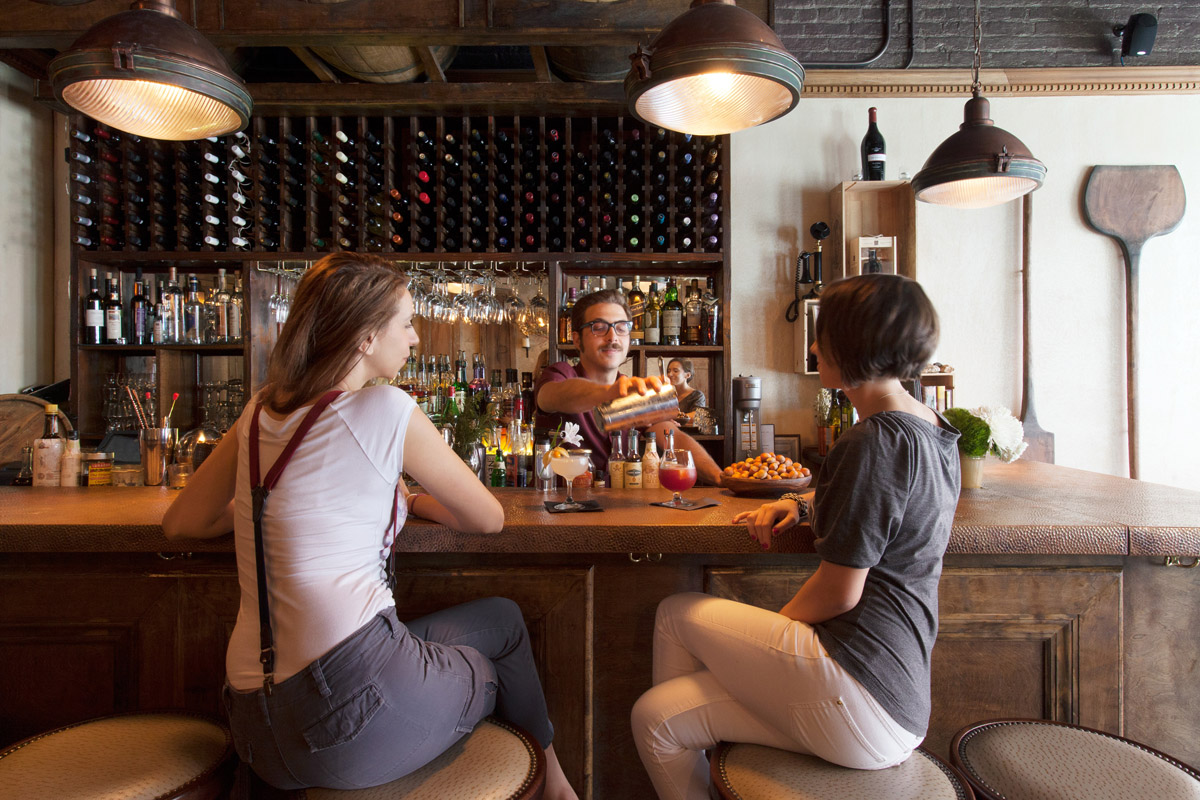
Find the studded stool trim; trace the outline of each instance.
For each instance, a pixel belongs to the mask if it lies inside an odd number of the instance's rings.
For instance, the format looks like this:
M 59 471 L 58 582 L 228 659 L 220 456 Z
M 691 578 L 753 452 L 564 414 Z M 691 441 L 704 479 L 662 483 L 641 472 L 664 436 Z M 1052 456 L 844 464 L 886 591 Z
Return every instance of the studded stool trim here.
M 728 769 L 728 760 L 735 747 L 753 747 L 763 750 L 772 750 L 758 745 L 739 745 L 722 741 L 713 752 L 710 765 L 711 787 L 710 794 L 713 800 L 758 800 L 757 796 L 748 798 L 731 785 L 733 778 Z M 945 776 L 947 788 L 953 790 L 956 800 L 974 800 L 975 796 L 968 782 L 957 770 L 935 755 L 919 747 L 913 755 L 933 764 Z M 866 771 L 844 768 L 822 761 L 814 756 L 785 753 L 796 758 L 811 759 L 822 771 L 822 777 L 830 771 L 845 771 L 847 783 L 859 776 L 865 780 L 877 781 L 891 770 Z M 826 796 L 806 793 L 772 796 L 772 800 L 786 800 L 791 797 L 797 800 L 815 800 Z M 839 788 L 835 793 L 838 798 L 849 797 L 844 788 Z M 903 768 L 902 764 L 890 769 Z M 782 754 L 787 751 L 775 751 Z
M 4 774 L 4 760 L 54 736 L 91 725 L 113 721 L 143 719 L 150 722 L 153 717 L 173 718 L 176 722 L 182 718 L 206 723 L 219 732 L 223 740 L 222 751 L 212 764 L 186 782 L 171 787 L 164 793 L 156 795 L 152 800 L 172 800 L 176 798 L 203 797 L 217 797 L 218 788 L 205 792 L 204 787 L 223 771 L 232 773 L 234 749 L 231 735 L 227 726 L 220 721 L 206 715 L 185 711 L 144 711 L 111 715 L 79 722 L 41 733 L 11 745 L 0 753 L 0 776 Z M 0 783 L 6 779 L 0 777 Z
M 1019 798 L 1009 798 L 1002 789 L 993 785 L 976 769 L 968 752 L 971 741 L 980 735 L 1005 727 L 1032 726 L 1055 727 L 1094 735 L 1145 753 L 1179 770 L 1200 784 L 1200 772 L 1191 766 L 1169 755 L 1138 742 L 1106 732 L 1082 726 L 1042 719 L 1000 719 L 983 721 L 969 725 L 958 732 L 952 740 L 950 751 L 952 764 L 964 774 L 984 800 L 1019 800 Z M 1200 785 L 1196 794 L 1200 797 Z
M 495 800 L 534 800 L 543 794 L 545 778 L 545 756 L 543 750 L 530 734 L 520 727 L 494 717 L 486 717 L 476 728 L 477 732 L 482 725 L 489 725 L 512 734 L 523 746 L 529 758 L 529 767 L 521 783 L 509 795 Z M 369 798 L 375 799 L 389 797 L 388 788 L 394 783 L 400 783 L 421 771 L 425 766 L 391 783 L 366 789 L 352 790 L 313 789 L 301 790 L 293 796 L 298 800 L 323 800 Z M 459 741 L 467 741 L 474 733 Z M 454 800 L 472 800 L 465 797 Z M 423 791 L 429 791 L 427 786 Z

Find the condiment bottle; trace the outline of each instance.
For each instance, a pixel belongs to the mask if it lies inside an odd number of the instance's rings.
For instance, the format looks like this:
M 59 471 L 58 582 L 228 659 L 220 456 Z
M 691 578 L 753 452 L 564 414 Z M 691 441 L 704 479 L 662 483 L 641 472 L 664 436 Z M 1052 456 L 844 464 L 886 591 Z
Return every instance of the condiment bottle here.
M 65 443 L 61 461 L 60 476 L 60 486 L 67 487 L 79 487 L 79 477 L 81 458 L 79 437 L 77 431 L 71 431 Z
M 650 489 L 660 489 L 659 472 L 660 459 L 657 452 L 656 441 L 656 434 L 652 432 L 646 432 L 646 446 L 642 458 L 642 474 L 641 479 L 643 488 Z
M 624 474 L 626 464 L 623 452 L 621 434 L 615 432 L 611 437 L 611 450 L 609 458 L 608 467 L 610 482 L 610 488 L 618 489 L 625 488 Z
M 642 489 L 642 463 L 638 455 L 638 433 L 635 429 L 629 432 L 629 445 L 624 470 L 624 489 Z
M 62 456 L 64 449 L 64 441 L 58 427 L 58 407 L 54 404 L 48 404 L 45 408 L 45 419 L 42 437 L 34 441 L 34 469 L 33 486 L 60 486 L 60 481 Z

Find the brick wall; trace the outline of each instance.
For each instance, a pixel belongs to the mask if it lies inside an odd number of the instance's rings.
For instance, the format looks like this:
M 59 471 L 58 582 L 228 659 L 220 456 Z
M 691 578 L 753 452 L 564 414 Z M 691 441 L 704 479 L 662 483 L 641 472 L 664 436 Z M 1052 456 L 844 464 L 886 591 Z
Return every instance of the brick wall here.
M 1112 34 L 1112 26 L 1126 22 L 1131 14 L 1143 12 L 1157 16 L 1159 31 L 1149 56 L 1126 59 L 1126 66 L 1175 66 L 1200 65 L 1200 0 L 1176 0 L 1148 6 L 1108 0 L 982 0 L 982 68 L 1101 67 L 1118 65 L 1120 40 Z M 852 62 L 872 57 L 882 42 L 883 0 L 774 0 L 774 27 L 786 47 L 805 65 L 823 62 Z M 973 0 L 911 0 L 914 7 L 911 17 L 906 0 L 891 1 L 892 37 L 888 50 L 872 68 L 970 68 L 972 61 L 972 34 L 974 10 Z M 911 27 L 915 32 L 910 65 L 908 40 Z

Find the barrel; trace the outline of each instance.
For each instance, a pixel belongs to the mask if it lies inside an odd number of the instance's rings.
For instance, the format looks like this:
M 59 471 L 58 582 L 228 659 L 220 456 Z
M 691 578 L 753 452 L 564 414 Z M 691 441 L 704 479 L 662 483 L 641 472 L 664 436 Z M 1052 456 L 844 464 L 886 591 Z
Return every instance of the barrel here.
M 424 72 L 423 64 L 415 49 L 410 47 L 376 46 L 341 46 L 337 47 L 312 47 L 313 52 L 333 66 L 351 76 L 364 81 L 378 83 L 400 83 L 413 81 Z M 457 52 L 457 46 L 433 46 L 431 50 L 435 59 L 443 70 L 452 62 Z
M 631 68 L 630 55 L 635 51 L 636 47 L 591 46 L 587 47 L 573 46 L 547 46 L 546 50 L 547 58 L 552 68 L 559 76 L 573 81 L 596 82 L 622 82 Z

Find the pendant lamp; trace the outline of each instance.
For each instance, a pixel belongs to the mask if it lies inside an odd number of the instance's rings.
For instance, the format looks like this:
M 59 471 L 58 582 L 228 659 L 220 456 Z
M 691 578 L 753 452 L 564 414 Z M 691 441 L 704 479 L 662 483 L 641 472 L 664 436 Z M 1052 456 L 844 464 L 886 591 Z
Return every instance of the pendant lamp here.
M 104 19 L 88 30 L 68 49 L 49 62 L 49 76 L 59 101 L 113 128 L 140 136 L 168 140 L 191 140 L 226 134 L 246 127 L 253 103 L 244 83 L 233 73 L 217 49 L 199 32 L 187 24 L 172 5 L 154 0 L 137 0 L 129 10 Z
M 990 117 L 989 102 L 982 95 L 979 76 L 981 27 L 979 0 L 976 0 L 972 97 L 965 105 L 963 125 L 933 152 L 920 171 L 911 180 L 918 201 L 961 208 L 984 208 L 1013 200 L 1040 187 L 1046 175 L 1046 168 L 1018 138 L 994 125 Z
M 693 0 L 689 9 L 666 26 L 644 50 L 641 46 L 631 57 L 632 67 L 625 80 L 625 91 L 631 112 L 639 119 L 651 125 L 694 135 L 722 135 L 769 122 L 789 112 L 798 103 L 805 73 L 799 61 L 786 50 L 773 30 L 754 14 L 737 6 L 733 0 Z

